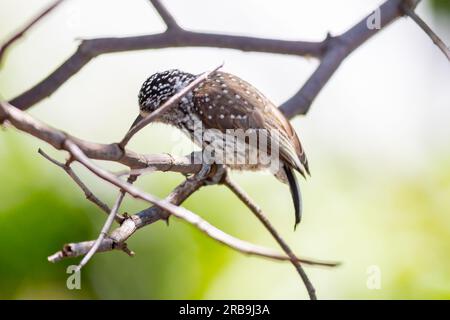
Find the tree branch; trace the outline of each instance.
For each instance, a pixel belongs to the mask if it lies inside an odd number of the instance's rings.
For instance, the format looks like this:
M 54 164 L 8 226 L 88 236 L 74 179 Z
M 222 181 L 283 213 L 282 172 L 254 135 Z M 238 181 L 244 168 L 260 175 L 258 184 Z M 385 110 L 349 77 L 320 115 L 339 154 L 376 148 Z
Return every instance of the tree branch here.
M 90 191 L 90 190 L 81 180 L 75 173 L 72 169 L 68 163 L 64 164 L 54 159 L 45 153 L 42 149 L 38 149 L 38 153 L 42 155 L 46 159 L 57 166 L 64 170 L 74 181 L 82 190 L 84 192 L 86 199 L 92 202 L 96 205 L 103 211 L 107 214 L 111 212 L 110 208 Z M 119 214 L 115 215 L 115 221 L 119 223 L 123 223 L 124 217 Z
M 235 49 L 235 50 L 297 55 L 305 55 L 317 57 L 321 55 L 322 44 L 318 42 L 290 41 L 218 34 L 184 31 L 168 32 L 151 35 L 128 37 L 120 37 L 102 38 L 83 40 L 75 53 L 70 57 L 59 67 L 43 80 L 31 88 L 10 101 L 11 104 L 24 111 L 37 103 L 48 97 L 61 87 L 69 79 L 79 71 L 92 59 L 102 54 L 150 49 L 157 49 L 177 47 L 209 47 Z
M 371 15 L 367 16 L 354 26 L 339 36 L 333 37 L 328 35 L 323 43 L 324 49 L 320 64 L 303 86 L 297 93 L 280 106 L 281 111 L 289 118 L 302 114 L 306 114 L 309 110 L 313 101 L 326 84 L 343 61 L 356 49 L 365 42 L 396 19 L 404 15 L 403 7 L 409 7 L 415 5 L 406 0 L 388 0 L 375 10 L 379 10 L 380 22 L 380 28 L 368 29 L 367 22 Z
M 112 174 L 97 167 L 89 161 L 83 163 L 79 160 L 87 161 L 88 157 L 84 153 L 77 140 L 72 140 L 72 137 L 39 122 L 26 113 L 17 109 L 5 102 L 0 102 L 0 112 L 18 129 L 32 134 L 60 149 L 68 151 L 74 159 L 80 162 L 96 174 L 100 174 L 101 178 L 106 180 L 134 196 L 157 205 L 125 219 L 119 228 L 113 231 L 109 237 L 103 240 L 98 249 L 99 252 L 117 249 L 126 250 L 125 241 L 137 230 L 147 225 L 168 217 L 171 214 L 195 226 L 201 231 L 217 241 L 241 252 L 278 260 L 290 260 L 291 258 L 262 247 L 254 245 L 231 236 L 211 225 L 195 214 L 177 206 L 207 182 L 203 179 L 199 180 L 195 178 L 188 179 L 180 186 L 165 200 L 160 200 L 153 196 L 144 193 L 126 182 L 122 181 Z M 50 261 L 55 262 L 67 257 L 72 257 L 85 254 L 94 242 L 82 242 L 84 243 L 65 246 L 62 250 L 49 257 Z M 324 262 L 307 259 L 301 259 L 302 262 L 313 265 L 330 266 L 338 266 L 336 262 Z M 164 163 L 165 170 L 169 170 L 171 166 L 176 166 L 169 156 L 167 160 L 165 155 L 159 155 L 169 163 Z M 198 171 L 192 173 L 200 172 L 201 164 L 193 166 Z
M 181 29 L 174 18 L 171 14 L 159 0 L 150 0 L 151 3 L 158 13 L 166 25 L 168 30 L 173 31 L 171 30 L 177 29 Z
M 311 300 L 317 300 L 315 290 L 306 273 L 300 264 L 298 259 L 288 245 L 271 224 L 260 208 L 259 208 L 245 192 L 242 188 L 241 188 L 228 177 L 230 176 L 226 176 L 224 182 L 225 185 L 247 206 L 270 233 L 290 259 L 291 262 L 299 274 L 307 290 L 309 296 Z
M 169 214 L 155 206 L 153 206 L 127 218 L 123 224 L 102 241 L 97 252 L 111 251 L 117 249 L 123 250 L 122 246 L 128 238 L 141 228 L 161 220 L 165 220 L 169 218 Z M 233 237 L 212 226 L 211 230 L 207 231 L 212 238 L 224 244 L 233 249 L 245 254 L 258 256 L 275 260 L 284 261 L 290 261 L 289 257 L 274 250 L 259 246 L 250 243 Z M 188 179 L 178 186 L 165 200 L 175 205 L 179 205 L 193 193 L 203 186 L 205 182 L 197 176 L 195 176 Z M 86 254 L 95 241 L 86 241 L 79 243 L 72 243 L 64 245 L 62 250 L 48 257 L 50 262 L 57 262 L 65 258 L 82 256 Z M 329 267 L 336 267 L 340 263 L 322 261 L 306 258 L 299 258 L 300 262 L 310 265 Z M 200 223 L 204 228 L 208 228 L 208 223 L 204 221 Z M 220 234 L 220 239 L 213 238 L 215 234 Z
M 450 62 L 450 49 L 437 34 L 419 17 L 411 7 L 405 5 L 404 8 L 405 13 L 430 37 L 433 42 L 443 53 Z
M 0 101 L 0 116 L 7 120 L 15 127 L 20 130 L 28 133 L 48 143 L 58 150 L 64 149 L 63 144 L 66 139 L 70 139 L 74 143 L 91 159 L 110 161 L 118 162 L 133 169 L 151 168 L 160 171 L 169 171 L 187 174 L 197 173 L 201 170 L 202 164 L 192 161 L 192 156 L 182 157 L 175 157 L 167 154 L 151 155 L 140 155 L 128 150 L 124 150 L 116 144 L 100 144 L 91 142 L 77 138 L 59 130 L 53 128 L 35 119 L 27 113 L 23 112 L 6 102 Z
M 88 262 L 97 251 L 101 245 L 106 236 L 109 231 L 120 206 L 124 198 L 125 194 L 125 190 L 121 190 L 114 205 L 110 212 L 106 221 L 98 237 L 94 242 L 92 246 L 83 258 L 76 268 L 76 272 L 80 271 L 82 267 L 88 263 Z M 134 179 L 132 175 L 129 180 L 129 184 Z
M 67 258 L 76 257 L 84 255 L 88 252 L 93 245 L 95 241 L 83 241 L 85 242 L 72 243 L 64 245 L 63 249 L 55 253 L 47 258 L 49 262 L 55 263 Z M 121 243 L 117 244 L 111 239 L 105 238 L 101 243 L 96 252 L 104 252 L 114 250 L 120 250 L 126 252 L 130 257 L 134 256 L 134 252 L 129 250 L 126 243 Z
M 79 71 L 92 59 L 102 54 L 149 49 L 157 49 L 175 47 L 209 47 L 235 49 L 237 50 L 306 56 L 320 57 L 322 53 L 323 42 L 289 41 L 282 40 L 220 34 L 196 32 L 187 31 L 178 26 L 165 8 L 157 1 L 153 0 L 152 3 L 167 25 L 169 29 L 163 33 L 140 36 L 100 38 L 83 40 L 74 54 L 52 73 L 36 85 L 10 101 L 10 103 L 21 110 L 25 110 L 49 96 L 58 89 L 69 79 Z
M 104 239 L 99 243 L 98 252 L 116 249 L 126 250 L 125 241 L 137 230 L 144 226 L 169 217 L 171 214 L 193 225 L 212 238 L 240 252 L 278 260 L 292 260 L 290 258 L 263 247 L 257 246 L 233 237 L 214 227 L 194 213 L 177 206 L 207 182 L 195 176 L 187 180 L 173 191 L 170 196 L 164 200 L 160 200 L 153 196 L 142 192 L 128 183 L 121 180 L 112 174 L 94 165 L 84 153 L 77 143 L 71 140 L 68 135 L 56 144 L 61 149 L 68 151 L 74 159 L 80 162 L 95 174 L 134 196 L 157 205 L 145 210 L 124 220 L 119 228 L 112 232 L 110 237 Z M 37 127 L 43 129 L 43 136 L 36 134 L 40 138 L 52 141 L 48 137 L 59 137 L 63 134 L 38 122 L 25 113 L 4 102 L 0 102 L 0 111 L 18 128 L 27 132 L 35 132 Z M 49 257 L 49 261 L 55 262 L 67 257 L 79 256 L 87 253 L 93 242 L 82 242 L 84 243 L 66 245 L 63 249 Z M 332 266 L 338 266 L 336 262 L 324 262 L 307 259 L 299 259 L 303 262 L 311 265 Z

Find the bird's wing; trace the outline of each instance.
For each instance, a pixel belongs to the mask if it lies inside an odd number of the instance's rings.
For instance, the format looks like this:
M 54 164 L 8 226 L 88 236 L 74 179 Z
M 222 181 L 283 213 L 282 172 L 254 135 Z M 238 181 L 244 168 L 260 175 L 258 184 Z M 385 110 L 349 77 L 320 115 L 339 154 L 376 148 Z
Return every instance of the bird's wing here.
M 197 109 L 197 113 L 207 128 L 214 128 L 224 132 L 228 129 L 261 129 L 274 130 L 278 131 L 280 158 L 288 164 L 303 174 L 302 165 L 309 174 L 308 162 L 298 137 L 290 123 L 272 102 L 269 101 L 266 97 L 250 84 L 239 78 L 233 75 L 222 72 L 216 72 L 194 90 L 194 104 Z

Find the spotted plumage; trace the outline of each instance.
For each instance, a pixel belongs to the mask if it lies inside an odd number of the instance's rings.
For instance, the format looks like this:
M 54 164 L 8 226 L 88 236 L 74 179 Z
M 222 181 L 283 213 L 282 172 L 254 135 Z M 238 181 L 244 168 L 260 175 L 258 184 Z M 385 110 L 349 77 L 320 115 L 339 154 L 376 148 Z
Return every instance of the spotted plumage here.
M 229 130 L 265 130 L 269 136 L 277 133 L 277 140 L 270 140 L 269 144 L 276 143 L 279 151 L 279 169 L 274 174 L 280 180 L 290 185 L 296 212 L 296 224 L 300 221 L 301 209 L 301 200 L 299 188 L 292 170 L 296 170 L 304 176 L 304 171 L 309 172 L 307 159 L 299 140 L 289 121 L 282 114 L 275 105 L 254 87 L 237 76 L 223 72 L 215 72 L 180 100 L 178 108 L 172 108 L 162 114 L 158 121 L 177 127 L 187 134 L 190 138 L 203 147 L 216 143 L 218 139 L 225 140 L 220 134 L 226 135 Z M 154 74 L 145 81 L 139 93 L 140 116 L 145 116 L 158 108 L 168 99 L 195 79 L 195 75 L 174 69 Z M 267 168 L 266 163 L 226 163 L 231 169 L 252 170 Z M 196 124 L 200 123 L 205 129 L 213 129 L 214 133 L 207 139 L 204 134 L 200 138 L 194 134 Z M 257 144 L 253 144 L 245 139 L 237 139 L 237 142 L 259 152 Z

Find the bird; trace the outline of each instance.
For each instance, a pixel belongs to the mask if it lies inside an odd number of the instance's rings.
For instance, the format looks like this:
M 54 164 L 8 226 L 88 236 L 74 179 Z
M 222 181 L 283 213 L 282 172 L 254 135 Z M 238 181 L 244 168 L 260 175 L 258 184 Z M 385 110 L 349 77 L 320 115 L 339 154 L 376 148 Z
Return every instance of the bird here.
M 221 71 L 214 71 L 206 79 L 186 94 L 179 100 L 178 104 L 161 114 L 155 121 L 176 127 L 186 134 L 191 140 L 204 149 L 216 145 L 221 145 L 222 151 L 231 145 L 223 138 L 233 130 L 252 131 L 260 131 L 271 137 L 278 137 L 267 142 L 271 148 L 276 147 L 278 164 L 274 171 L 275 178 L 289 185 L 295 212 L 295 219 L 294 230 L 300 222 L 302 217 L 302 200 L 299 186 L 294 171 L 298 172 L 306 179 L 305 172 L 310 175 L 308 161 L 301 143 L 294 129 L 288 120 L 275 105 L 258 90 L 249 83 L 235 75 Z M 155 73 L 148 77 L 142 85 L 138 95 L 139 109 L 139 114 L 130 129 L 142 119 L 160 107 L 171 97 L 176 94 L 199 76 L 176 69 L 171 69 Z M 232 170 L 248 170 L 255 171 L 269 168 L 267 163 L 262 163 L 257 156 L 257 161 L 248 162 L 249 157 L 247 153 L 241 161 L 225 164 Z M 248 136 L 241 136 L 236 139 L 232 139 L 231 147 L 244 146 L 258 155 L 263 152 L 257 143 L 251 143 Z M 198 125 L 207 132 L 215 132 L 206 139 L 207 134 L 197 135 L 197 129 Z M 264 152 L 269 153 L 266 148 Z

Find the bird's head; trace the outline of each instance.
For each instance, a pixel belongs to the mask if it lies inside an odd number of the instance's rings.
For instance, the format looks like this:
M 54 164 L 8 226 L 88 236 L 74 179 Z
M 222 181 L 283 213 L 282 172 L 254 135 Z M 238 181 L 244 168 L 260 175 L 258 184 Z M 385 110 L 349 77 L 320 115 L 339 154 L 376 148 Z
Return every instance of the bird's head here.
M 139 102 L 140 114 L 133 124 L 133 126 L 141 120 L 144 117 L 157 109 L 161 106 L 171 97 L 186 86 L 195 79 L 195 75 L 175 69 L 171 69 L 153 74 L 143 83 L 138 96 Z

